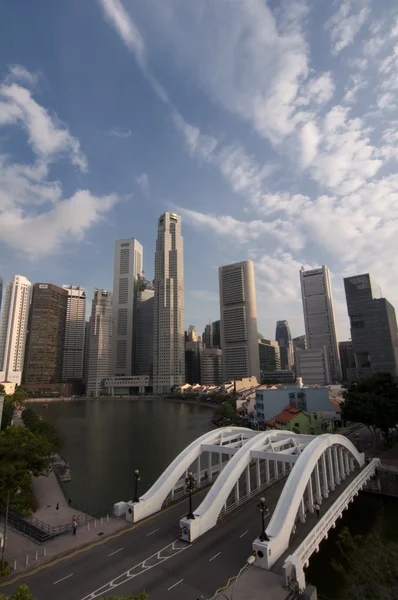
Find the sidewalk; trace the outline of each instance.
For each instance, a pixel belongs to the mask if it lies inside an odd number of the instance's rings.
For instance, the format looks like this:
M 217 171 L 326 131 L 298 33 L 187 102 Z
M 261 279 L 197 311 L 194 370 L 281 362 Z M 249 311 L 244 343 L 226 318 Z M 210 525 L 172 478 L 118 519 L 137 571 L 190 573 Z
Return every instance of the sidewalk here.
M 214 600 L 225 600 L 225 598 L 231 599 L 233 591 L 233 597 L 240 600 L 285 600 L 290 592 L 283 586 L 283 577 L 272 572 L 253 566 L 244 571 L 237 581 L 234 589 L 234 584 L 235 580 L 227 587 L 214 596 Z
M 61 535 L 40 545 L 19 533 L 9 530 L 7 532 L 6 549 L 5 554 L 11 568 L 11 576 L 22 571 L 32 569 L 32 567 L 73 551 L 96 542 L 131 526 L 125 519 L 110 517 L 108 522 L 105 514 L 101 525 L 101 519 L 94 519 L 90 517 L 86 524 L 86 515 L 69 506 L 62 491 L 55 474 L 52 470 L 48 477 L 33 478 L 33 487 L 38 505 L 38 509 L 33 516 L 51 526 L 57 526 L 72 522 L 72 518 L 75 514 L 79 523 L 76 536 L 69 534 Z M 59 511 L 55 510 L 57 502 L 59 503 Z M 13 568 L 16 560 L 15 569 Z

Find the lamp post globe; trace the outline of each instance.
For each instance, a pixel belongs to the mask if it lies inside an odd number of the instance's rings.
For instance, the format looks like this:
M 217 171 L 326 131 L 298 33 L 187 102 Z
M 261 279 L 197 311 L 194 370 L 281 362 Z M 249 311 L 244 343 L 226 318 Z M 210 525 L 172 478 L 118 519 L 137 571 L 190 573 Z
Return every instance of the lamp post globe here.
M 269 538 L 265 530 L 265 517 L 269 514 L 269 510 L 266 504 L 266 501 L 264 497 L 260 497 L 258 505 L 257 503 L 257 511 L 261 514 L 262 524 L 262 529 L 261 533 L 259 537 L 260 541 L 264 542 L 265 541 L 269 541 Z
M 138 489 L 138 483 L 141 479 L 140 473 L 138 469 L 137 468 L 134 472 L 135 487 L 134 498 L 134 502 L 139 502 Z
M 189 471 L 185 479 L 185 487 L 186 491 L 189 495 L 189 511 L 187 515 L 187 519 L 195 519 L 195 517 L 192 510 L 192 494 L 196 487 L 196 481 L 193 476 L 193 472 Z

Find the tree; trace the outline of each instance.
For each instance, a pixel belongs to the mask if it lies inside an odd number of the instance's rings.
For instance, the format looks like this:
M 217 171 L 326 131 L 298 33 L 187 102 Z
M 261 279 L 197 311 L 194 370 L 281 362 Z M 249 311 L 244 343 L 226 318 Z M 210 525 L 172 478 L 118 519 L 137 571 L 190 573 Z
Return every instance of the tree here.
M 386 373 L 378 373 L 368 379 L 361 381 L 357 384 L 352 384 L 344 394 L 344 403 L 342 407 L 344 419 L 361 423 L 367 426 L 371 431 L 380 428 L 388 439 L 389 429 L 396 427 L 398 420 L 398 387 L 390 374 Z
M 3 408 L 2 418 L 1 423 L 1 430 L 5 429 L 6 427 L 10 426 L 13 418 L 14 410 L 14 401 L 7 396 L 4 401 Z
M 30 594 L 28 586 L 25 584 L 18 587 L 17 590 L 9 595 L 0 594 L 0 600 L 35 600 L 35 598 Z
M 395 600 L 398 596 L 398 543 L 383 541 L 377 533 L 372 533 L 367 536 L 352 536 L 347 527 L 344 527 L 339 535 L 337 543 L 340 553 L 340 561 L 331 560 L 333 567 L 345 577 L 345 598 L 352 600 L 372 600 L 376 599 Z
M 59 450 L 61 443 L 59 438 L 53 425 L 45 420 L 41 420 L 33 410 L 26 407 L 22 413 L 22 420 L 24 424 L 33 434 L 49 443 L 51 447 L 51 451 L 55 451 Z
M 3 384 L 0 384 L 0 395 L 4 395 L 6 394 L 5 389 Z

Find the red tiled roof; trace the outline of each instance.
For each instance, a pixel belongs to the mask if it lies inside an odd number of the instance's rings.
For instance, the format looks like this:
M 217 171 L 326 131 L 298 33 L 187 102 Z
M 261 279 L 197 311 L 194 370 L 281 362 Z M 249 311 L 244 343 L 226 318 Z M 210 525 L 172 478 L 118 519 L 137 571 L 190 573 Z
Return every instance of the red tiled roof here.
M 303 411 L 301 411 L 297 408 L 290 406 L 286 406 L 284 410 L 279 413 L 274 417 L 266 422 L 268 423 L 266 424 L 273 425 L 274 425 L 276 420 L 277 421 L 289 422 L 299 415 Z

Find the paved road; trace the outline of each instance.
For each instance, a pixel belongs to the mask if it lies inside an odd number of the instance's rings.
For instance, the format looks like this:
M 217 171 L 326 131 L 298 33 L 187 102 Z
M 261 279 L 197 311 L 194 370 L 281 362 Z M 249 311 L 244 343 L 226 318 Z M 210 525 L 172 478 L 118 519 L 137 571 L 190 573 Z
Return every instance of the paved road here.
M 222 586 L 239 571 L 251 553 L 253 540 L 261 531 L 260 517 L 255 508 L 257 500 L 253 498 L 249 503 L 191 545 L 179 542 L 179 519 L 183 516 L 185 504 L 180 504 L 142 524 L 135 529 L 74 556 L 57 562 L 52 566 L 40 570 L 35 574 L 24 577 L 17 582 L 0 590 L 8 594 L 22 583 L 27 583 L 33 595 L 39 600 L 91 600 L 105 595 L 133 593 L 143 588 L 150 592 L 150 600 L 158 600 L 165 598 L 169 600 L 211 597 L 216 589 Z M 266 497 L 270 510 L 275 506 L 283 486 L 281 481 L 266 492 Z M 195 507 L 199 504 L 206 492 L 199 492 L 195 498 Z M 116 588 L 102 587 L 114 580 Z M 145 560 L 144 570 L 139 566 Z M 129 570 L 129 576 L 123 575 Z M 91 594 L 101 588 L 97 594 Z

